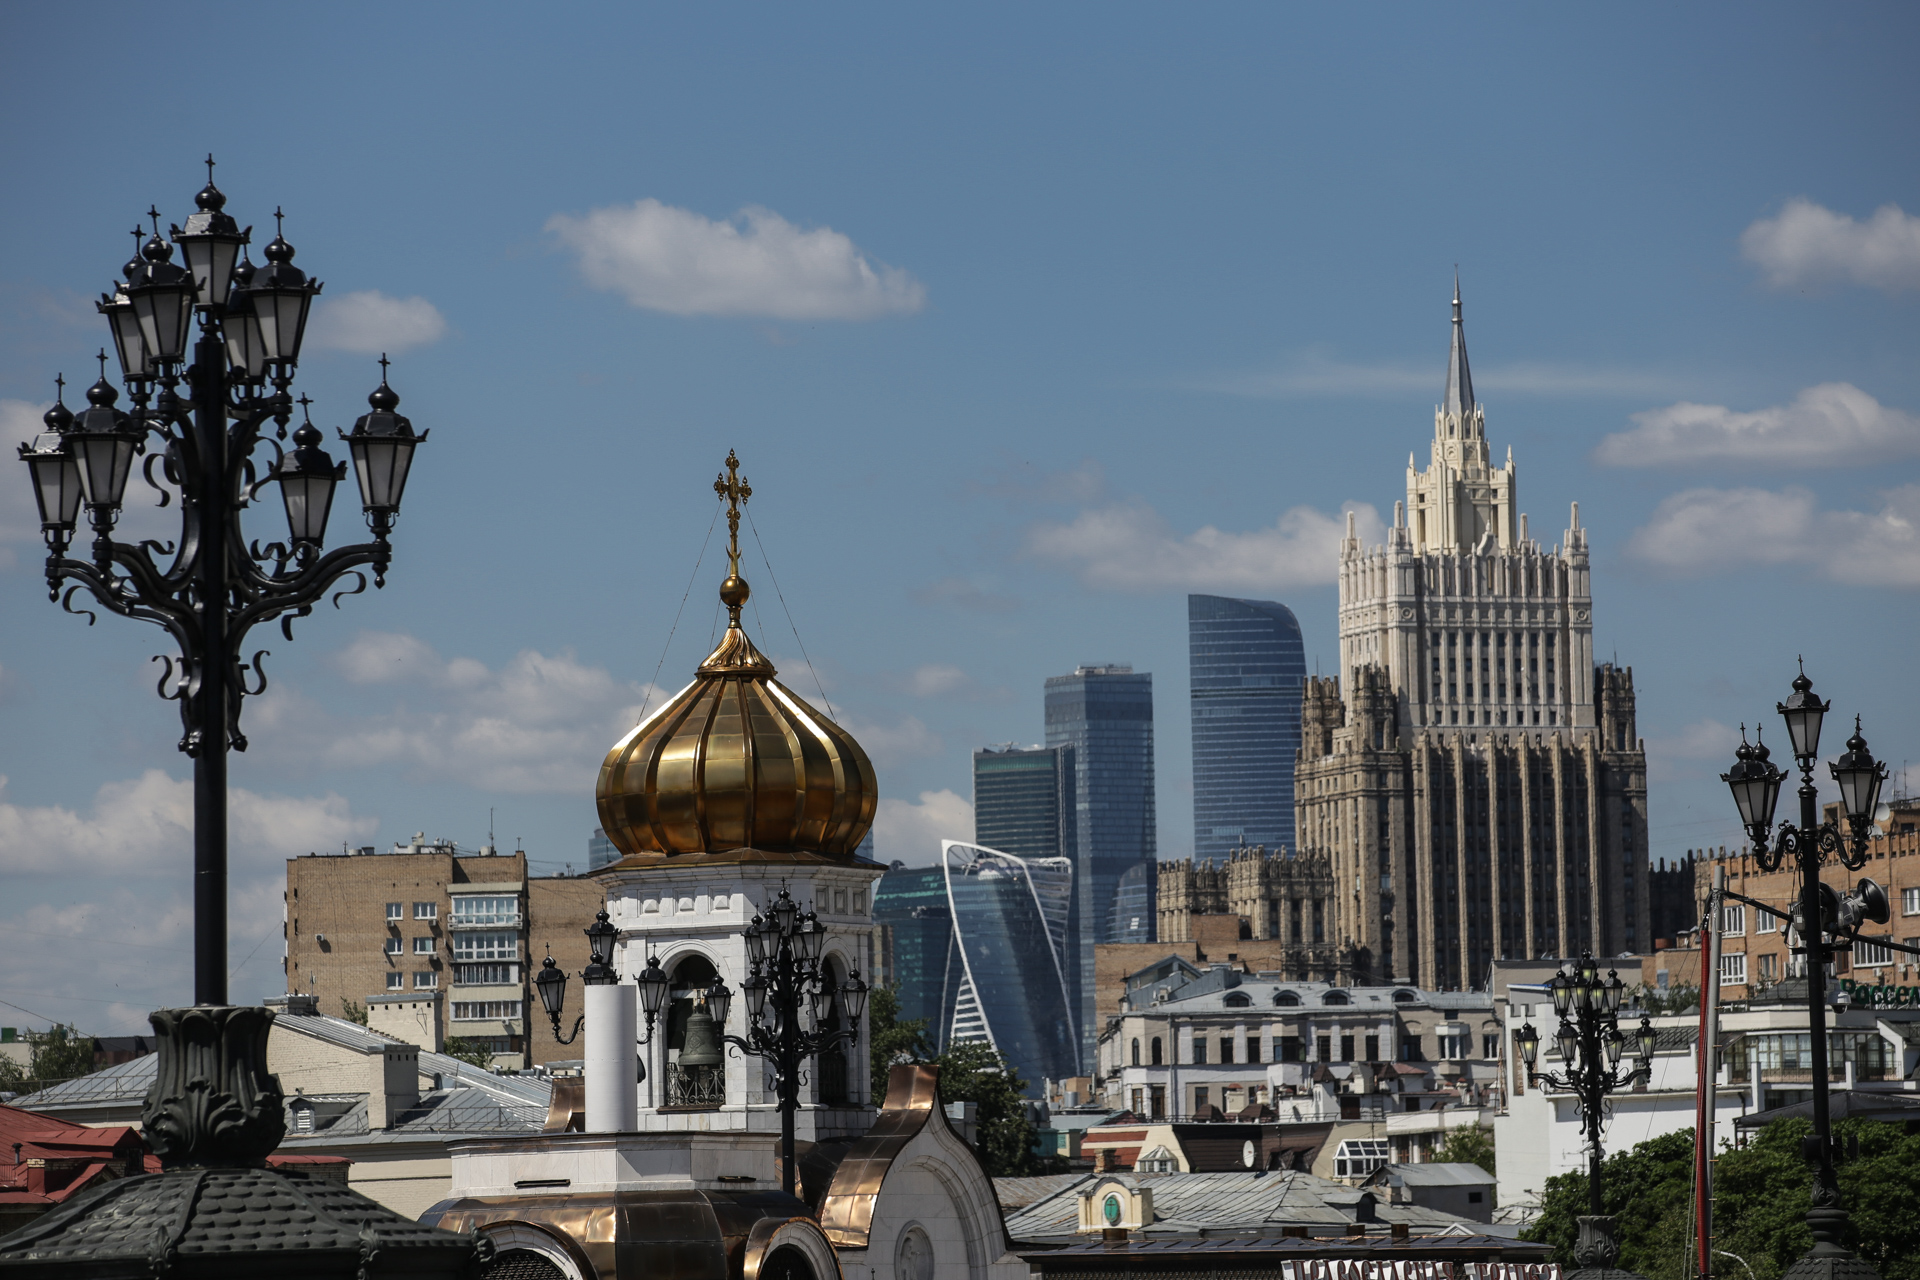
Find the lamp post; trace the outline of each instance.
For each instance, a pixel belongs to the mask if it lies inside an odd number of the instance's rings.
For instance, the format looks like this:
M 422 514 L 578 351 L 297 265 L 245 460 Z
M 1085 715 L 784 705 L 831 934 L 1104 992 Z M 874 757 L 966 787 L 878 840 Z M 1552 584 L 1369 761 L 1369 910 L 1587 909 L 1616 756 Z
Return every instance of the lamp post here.
M 1874 1280 L 1876 1273 L 1840 1243 L 1848 1222 L 1837 1184 L 1830 1122 L 1824 991 L 1826 968 L 1837 952 L 1851 948 L 1850 932 L 1866 919 L 1886 920 L 1887 903 L 1876 887 L 1863 880 L 1860 893 L 1843 900 L 1820 882 L 1820 870 L 1829 855 L 1851 871 L 1865 866 L 1870 828 L 1888 769 L 1870 754 L 1858 721 L 1845 753 L 1828 767 L 1840 791 L 1847 824 L 1819 821 L 1814 773 L 1823 718 L 1831 705 L 1815 695 L 1802 667 L 1787 701 L 1776 705 L 1787 726 L 1791 749 L 1801 774 L 1799 824 L 1771 822 L 1786 773 L 1771 763 L 1765 743 L 1741 741 L 1733 768 L 1724 775 L 1762 871 L 1776 870 L 1788 852 L 1797 860 L 1802 877 L 1801 892 L 1792 923 L 1800 945 L 1793 950 L 1805 955 L 1813 1081 L 1813 1132 L 1805 1139 L 1805 1155 L 1815 1170 L 1807 1221 L 1816 1244 L 1786 1272 L 1786 1276 L 1827 1276 L 1841 1270 L 1857 1280 Z
M 837 989 L 829 985 L 830 974 L 822 960 L 826 929 L 811 910 L 804 915 L 784 887 L 764 917 L 756 914 L 743 931 L 751 970 L 741 989 L 747 1001 L 748 1023 L 746 1036 L 723 1035 L 724 1042 L 748 1054 L 765 1058 L 773 1067 L 782 1126 L 782 1189 L 791 1196 L 796 1189 L 795 1130 L 800 1074 L 804 1063 L 842 1042 L 856 1042 L 869 991 L 855 968 Z M 717 978 L 705 999 L 717 1022 L 724 1026 L 732 994 Z M 836 994 L 844 1004 L 847 1025 L 835 1031 L 825 1028 Z
M 1575 1094 L 1586 1133 L 1589 1158 L 1589 1215 L 1581 1220 L 1576 1259 L 1583 1268 L 1611 1268 L 1619 1252 L 1611 1234 L 1611 1219 L 1604 1216 L 1602 1189 L 1603 1151 L 1601 1137 L 1608 1095 L 1650 1074 L 1656 1033 L 1644 1015 L 1635 1034 L 1639 1062 L 1626 1072 L 1618 1068 L 1626 1043 L 1617 1018 L 1625 983 L 1614 970 L 1603 979 L 1592 953 L 1585 952 L 1577 963 L 1564 967 L 1548 984 L 1559 1024 L 1555 1039 L 1565 1066 L 1559 1074 L 1535 1071 L 1541 1035 L 1529 1021 L 1515 1035 L 1529 1081 Z
M 92 610 L 73 607 L 82 592 L 110 612 L 165 628 L 178 649 L 158 683 L 162 698 L 178 702 L 184 730 L 178 748 L 194 760 L 195 1004 L 227 1004 L 227 752 L 248 746 L 239 724 L 242 700 L 266 689 L 262 650 L 243 658 L 248 631 L 277 618 L 289 642 L 293 618 L 304 616 L 344 577 L 359 581 L 333 599 L 365 589 L 364 565 L 382 587 L 390 556 L 389 535 L 399 510 L 413 451 L 427 435 L 394 411 L 400 400 L 383 378 L 347 441 L 373 541 L 322 551 L 335 486 L 344 477 L 309 420 L 293 433 L 293 449 L 282 449 L 295 403 L 289 394 L 311 302 L 323 286 L 292 265 L 295 249 L 278 233 L 262 252 L 269 265 L 256 269 L 242 255 L 251 235 L 224 212 L 226 197 L 213 185 L 211 156 L 207 184 L 195 197 L 197 211 L 162 240 L 157 209 L 149 209 L 153 230 L 97 310 L 107 317 L 131 407 L 123 410 L 104 370 L 86 393 L 87 408 L 73 415 L 60 398 L 44 420 L 49 430 L 19 452 L 29 466 L 49 554 L 45 569 L 50 598 L 94 621 Z M 136 459 L 145 454 L 140 473 L 166 506 L 178 497 L 181 524 L 177 540 L 128 543 L 112 538 Z M 269 484 L 278 484 L 288 528 L 286 540 L 262 546 L 243 537 L 240 516 Z M 82 504 L 94 534 L 87 559 L 72 554 Z M 262 443 L 274 456 L 256 462 Z

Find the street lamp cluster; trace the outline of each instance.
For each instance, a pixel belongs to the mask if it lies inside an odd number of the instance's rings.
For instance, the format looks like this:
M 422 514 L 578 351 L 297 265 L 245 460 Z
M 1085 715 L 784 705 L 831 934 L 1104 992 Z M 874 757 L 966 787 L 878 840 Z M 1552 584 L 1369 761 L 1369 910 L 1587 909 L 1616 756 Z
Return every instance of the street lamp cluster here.
M 1566 1069 L 1555 1074 L 1535 1071 L 1541 1036 L 1529 1021 L 1515 1035 L 1530 1082 L 1573 1093 L 1578 1101 L 1587 1135 L 1589 1158 L 1589 1212 L 1595 1218 L 1603 1213 L 1601 1175 L 1603 1156 L 1601 1133 L 1605 1118 L 1607 1095 L 1649 1077 L 1657 1033 L 1644 1015 L 1635 1034 L 1638 1061 L 1630 1071 L 1618 1069 L 1627 1042 L 1618 1025 L 1618 1014 L 1626 984 L 1612 969 L 1603 980 L 1592 953 L 1584 952 L 1580 961 L 1556 974 L 1548 986 L 1559 1025 L 1554 1039 Z
M 1830 1275 L 1839 1269 L 1861 1280 L 1872 1280 L 1875 1272 L 1840 1243 L 1848 1222 L 1838 1188 L 1830 1120 L 1824 982 L 1835 955 L 1851 949 L 1864 922 L 1886 923 L 1890 914 L 1886 893 L 1874 881 L 1862 878 L 1855 890 L 1842 895 L 1820 882 L 1821 867 L 1830 855 L 1853 872 L 1863 868 L 1886 766 L 1873 758 L 1857 722 L 1844 754 L 1828 768 L 1839 789 L 1846 824 L 1819 821 L 1814 777 L 1823 720 L 1831 705 L 1818 698 L 1803 668 L 1792 684 L 1793 693 L 1776 707 L 1786 724 L 1791 750 L 1801 775 L 1799 823 L 1772 821 L 1786 773 L 1775 766 L 1758 734 L 1750 746 L 1743 737 L 1734 765 L 1722 778 L 1728 785 L 1762 871 L 1774 871 L 1791 852 L 1802 874 L 1800 901 L 1791 909 L 1796 954 L 1805 955 L 1813 1092 L 1813 1131 L 1806 1140 L 1805 1153 L 1815 1172 L 1807 1221 L 1816 1243 L 1786 1275 Z
M 346 475 L 321 446 L 321 432 L 305 419 L 283 449 L 295 402 L 289 394 L 312 302 L 323 286 L 293 265 L 294 247 L 277 231 L 258 269 L 245 256 L 251 233 L 227 213 L 208 158 L 208 183 L 195 197 L 196 212 L 162 239 L 158 211 L 150 207 L 151 233 L 136 227 L 137 252 L 97 309 L 107 318 L 131 407 L 122 410 L 100 352 L 101 373 L 78 414 L 64 406 L 64 378 L 42 433 L 19 451 L 30 472 L 47 548 L 46 575 L 50 595 L 71 612 L 81 591 L 113 613 L 163 626 L 180 649 L 158 684 L 162 697 L 179 702 L 184 729 L 179 748 L 195 760 L 196 1004 L 226 1004 L 226 753 L 248 745 L 239 727 L 241 701 L 264 690 L 263 650 L 243 661 L 243 643 L 252 626 L 279 618 L 285 635 L 342 578 L 353 575 L 362 591 L 366 565 L 382 587 L 390 556 L 389 535 L 399 510 L 414 451 L 427 432 L 416 433 L 384 376 L 347 441 L 373 541 L 321 553 L 336 486 Z M 179 497 L 179 538 L 129 543 L 113 539 L 136 459 L 146 455 L 141 473 L 164 507 Z M 279 484 L 288 540 L 263 547 L 242 536 L 240 515 L 269 484 Z M 69 555 L 84 505 L 93 536 L 89 559 Z M 255 462 L 262 443 L 272 450 L 272 460 Z

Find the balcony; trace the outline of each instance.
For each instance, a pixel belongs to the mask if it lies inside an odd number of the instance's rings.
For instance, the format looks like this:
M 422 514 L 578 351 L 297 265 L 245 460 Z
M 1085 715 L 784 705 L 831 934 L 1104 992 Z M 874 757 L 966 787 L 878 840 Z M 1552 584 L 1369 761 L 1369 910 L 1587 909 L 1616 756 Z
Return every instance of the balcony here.
M 511 913 L 450 913 L 445 919 L 446 926 L 453 929 L 482 929 L 519 930 L 523 927 L 524 917 L 516 911 Z

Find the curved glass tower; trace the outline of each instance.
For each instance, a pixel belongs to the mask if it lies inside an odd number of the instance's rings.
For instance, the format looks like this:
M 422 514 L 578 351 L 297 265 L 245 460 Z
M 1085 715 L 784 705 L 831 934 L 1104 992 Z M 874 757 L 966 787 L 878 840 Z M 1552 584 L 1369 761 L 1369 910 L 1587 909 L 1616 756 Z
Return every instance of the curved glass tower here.
M 951 915 L 953 944 L 960 960 L 960 984 L 946 1043 L 984 1041 L 993 1045 L 1036 1095 L 1043 1079 L 1062 1079 L 1079 1074 L 1077 1048 L 1064 963 L 1072 903 L 1072 864 L 1068 858 L 1025 858 L 958 841 L 943 841 L 941 862 Z
M 1301 739 L 1302 688 L 1306 672 L 1302 637 L 1296 618 L 1283 603 L 1197 595 L 1189 595 L 1190 676 L 1196 859 L 1222 860 L 1237 845 L 1295 848 L 1294 768 Z

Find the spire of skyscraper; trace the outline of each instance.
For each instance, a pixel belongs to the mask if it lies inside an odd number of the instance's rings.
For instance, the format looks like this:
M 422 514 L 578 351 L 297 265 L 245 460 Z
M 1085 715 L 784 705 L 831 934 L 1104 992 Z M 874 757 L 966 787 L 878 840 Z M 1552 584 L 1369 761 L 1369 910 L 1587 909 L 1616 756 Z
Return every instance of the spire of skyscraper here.
M 1452 303 L 1452 336 L 1446 386 L 1442 407 L 1446 413 L 1457 416 L 1464 422 L 1471 414 L 1475 404 L 1464 334 L 1458 273 L 1456 268 L 1455 288 Z

